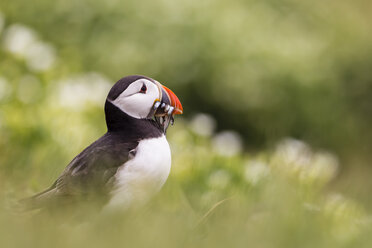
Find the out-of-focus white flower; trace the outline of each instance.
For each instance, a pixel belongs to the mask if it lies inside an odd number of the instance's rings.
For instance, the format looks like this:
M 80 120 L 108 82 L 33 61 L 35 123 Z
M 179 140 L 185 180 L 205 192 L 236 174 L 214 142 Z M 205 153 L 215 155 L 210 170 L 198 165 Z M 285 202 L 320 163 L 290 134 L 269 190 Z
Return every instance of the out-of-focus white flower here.
M 334 178 L 336 175 L 338 170 L 339 164 L 337 157 L 332 154 L 325 152 L 318 152 L 320 153 L 315 153 L 312 159 L 311 164 L 307 170 L 303 172 L 300 176 L 305 177 L 306 177 L 311 180 L 318 179 L 316 180 L 321 180 L 325 182 L 327 182 Z
M 243 143 L 241 138 L 239 134 L 233 131 L 224 131 L 220 133 L 219 133 L 213 138 L 212 143 L 213 146 L 217 153 L 218 153 L 223 156 L 233 156 L 239 154 L 243 149 Z
M 87 106 L 87 104 L 92 104 L 98 106 L 102 106 L 109 90 L 111 86 L 110 81 L 100 74 L 94 72 L 86 74 L 73 77 L 67 79 L 61 80 L 57 83 L 57 91 L 58 93 L 57 100 L 60 106 L 72 109 L 77 111 L 81 110 Z
M 53 65 L 56 59 L 55 50 L 52 45 L 49 44 L 38 39 L 36 33 L 30 28 L 20 24 L 14 24 L 9 27 L 5 30 L 4 44 L 4 48 L 8 51 L 14 54 L 25 58 L 27 66 L 34 71 L 44 71 L 50 69 Z
M 279 143 L 275 152 L 274 157 L 275 164 L 280 168 L 283 169 L 291 174 L 297 175 L 299 179 L 303 182 L 307 183 L 311 183 L 315 181 L 325 183 L 332 179 L 336 175 L 338 167 L 338 161 L 337 157 L 327 152 L 313 152 L 309 146 L 305 143 L 301 141 L 289 138 L 287 138 Z
M 208 180 L 208 184 L 211 188 L 222 189 L 226 188 L 229 183 L 230 183 L 231 179 L 231 178 L 230 174 L 226 171 L 221 169 L 214 172 L 209 176 Z
M 311 149 L 305 142 L 291 138 L 287 138 L 283 140 L 282 140 L 277 147 L 276 152 L 276 156 L 279 156 L 285 163 L 292 164 L 297 167 L 302 167 L 308 165 L 312 157 L 312 153 Z
M 255 185 L 260 181 L 269 175 L 270 171 L 269 167 L 265 164 L 264 163 L 259 161 L 254 160 L 252 161 L 248 161 L 245 166 L 244 176 L 247 182 L 248 182 L 253 185 Z
M 24 56 L 29 48 L 31 44 L 35 42 L 37 38 L 35 32 L 31 29 L 23 25 L 19 24 L 13 24 L 6 29 L 4 33 L 4 48 L 10 52 L 19 55 Z
M 29 68 L 34 71 L 45 71 L 51 68 L 53 65 L 56 59 L 55 50 L 50 44 L 43 42 L 39 41 L 31 44 L 27 50 L 25 54 L 26 62 Z
M 38 78 L 32 75 L 27 75 L 20 79 L 17 90 L 17 96 L 20 101 L 24 103 L 30 103 L 34 102 L 38 100 L 41 93 L 41 83 Z
M 0 13 L 0 35 L 2 31 L 5 23 L 5 18 L 1 12 Z
M 212 135 L 214 131 L 216 126 L 216 122 L 213 117 L 207 114 L 201 113 L 197 114 L 192 118 L 192 119 L 190 123 L 191 129 L 196 133 L 202 136 L 210 136 Z
M 0 78 L 0 101 L 4 100 L 8 97 L 9 97 L 12 92 L 12 88 L 11 86 L 5 78 L 1 77 Z

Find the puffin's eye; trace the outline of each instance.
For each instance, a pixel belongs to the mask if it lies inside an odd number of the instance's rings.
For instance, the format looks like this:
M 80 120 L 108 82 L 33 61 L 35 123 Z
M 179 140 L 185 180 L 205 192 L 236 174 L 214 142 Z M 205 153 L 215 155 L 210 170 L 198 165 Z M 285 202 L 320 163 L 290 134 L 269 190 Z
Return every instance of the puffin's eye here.
M 143 86 L 141 88 L 140 93 L 146 93 L 147 89 L 146 85 L 144 83 Z

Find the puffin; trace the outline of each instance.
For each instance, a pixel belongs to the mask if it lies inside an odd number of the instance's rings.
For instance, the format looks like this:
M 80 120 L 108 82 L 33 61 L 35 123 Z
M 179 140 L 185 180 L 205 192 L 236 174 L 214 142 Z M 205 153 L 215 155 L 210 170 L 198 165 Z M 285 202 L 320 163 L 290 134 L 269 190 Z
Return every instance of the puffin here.
M 183 113 L 183 108 L 179 99 L 171 90 L 154 79 L 140 75 L 130 75 L 122 78 L 115 83 L 109 92 L 105 102 L 104 108 L 107 131 L 104 135 L 87 147 L 71 161 L 51 186 L 47 189 L 24 200 L 29 209 L 38 209 L 50 207 L 63 207 L 74 202 L 89 202 L 99 200 L 102 209 L 128 209 L 145 203 L 162 188 L 168 177 L 171 167 L 171 150 L 166 138 L 167 127 L 174 122 L 174 116 Z

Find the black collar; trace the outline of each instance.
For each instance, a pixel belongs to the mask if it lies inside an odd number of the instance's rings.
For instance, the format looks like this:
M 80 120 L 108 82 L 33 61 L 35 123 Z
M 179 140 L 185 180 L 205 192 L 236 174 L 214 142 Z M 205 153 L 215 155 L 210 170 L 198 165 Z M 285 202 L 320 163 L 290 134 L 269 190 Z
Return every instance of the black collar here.
M 157 122 L 151 119 L 138 119 L 130 116 L 122 111 L 117 107 L 110 102 L 111 101 L 106 100 L 105 107 L 105 115 L 108 132 L 119 132 L 124 135 L 129 139 L 133 139 L 137 140 L 149 138 L 154 138 L 159 137 L 164 134 L 164 132 Z

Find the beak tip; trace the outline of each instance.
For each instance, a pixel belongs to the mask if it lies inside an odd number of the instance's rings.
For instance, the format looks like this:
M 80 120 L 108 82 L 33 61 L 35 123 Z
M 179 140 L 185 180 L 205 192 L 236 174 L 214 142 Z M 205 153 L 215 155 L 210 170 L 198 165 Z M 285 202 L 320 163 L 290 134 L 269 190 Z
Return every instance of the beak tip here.
M 183 110 L 181 109 L 175 109 L 173 113 L 173 115 L 183 114 Z

